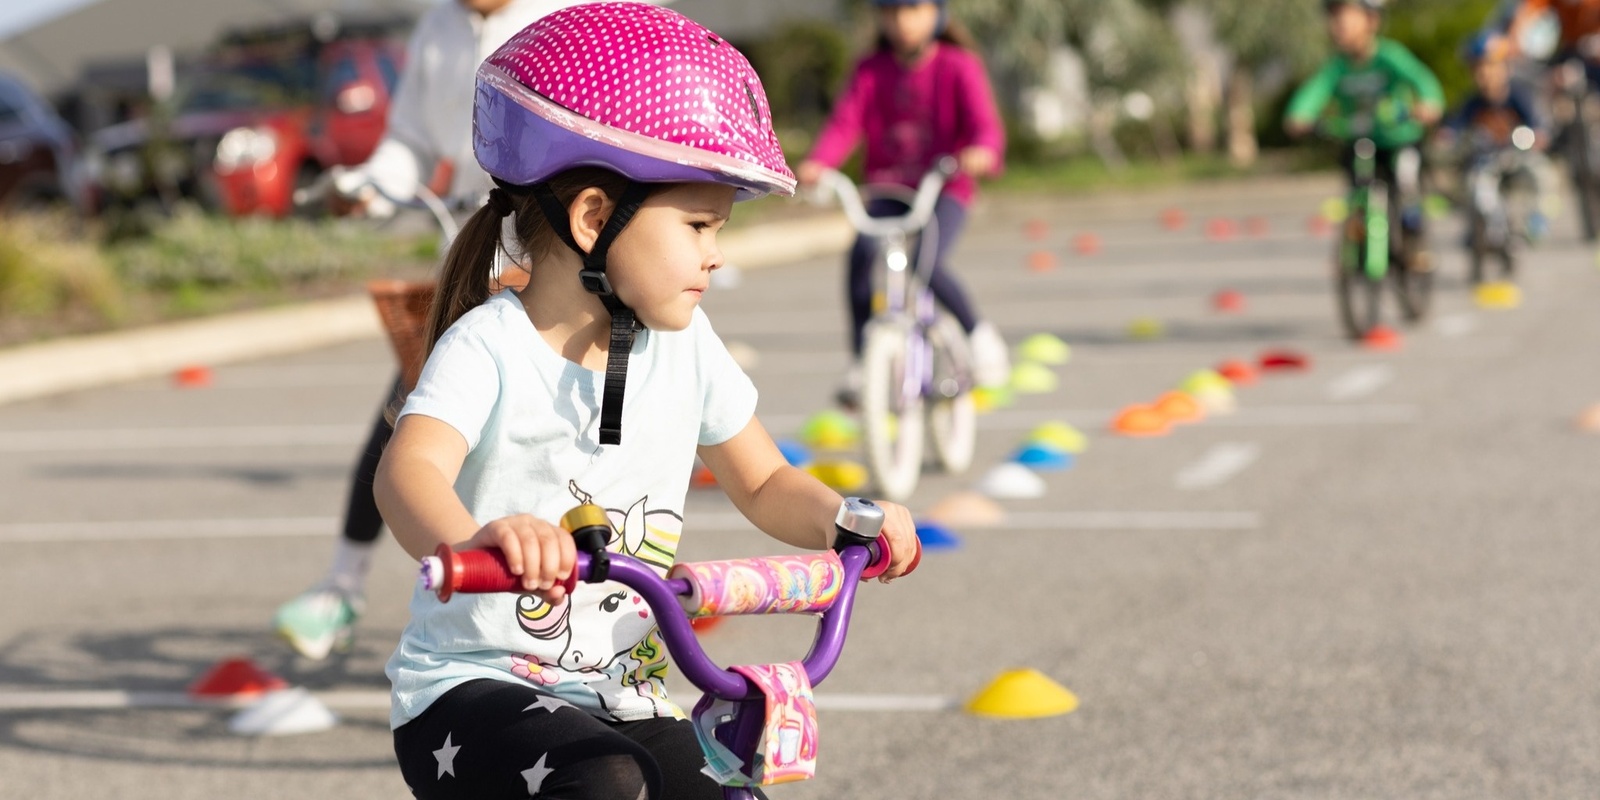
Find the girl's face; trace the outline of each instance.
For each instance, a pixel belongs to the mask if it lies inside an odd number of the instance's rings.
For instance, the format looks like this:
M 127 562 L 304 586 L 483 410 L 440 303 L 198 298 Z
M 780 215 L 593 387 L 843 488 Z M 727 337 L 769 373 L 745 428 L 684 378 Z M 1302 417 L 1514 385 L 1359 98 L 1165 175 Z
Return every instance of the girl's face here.
M 878 10 L 879 27 L 898 54 L 915 54 L 932 41 L 936 34 L 940 15 L 939 5 L 934 2 L 922 2 L 913 4 L 882 7 Z
M 717 244 L 717 234 L 730 215 L 736 191 L 733 187 L 714 183 L 677 184 L 654 192 L 613 244 L 608 256 L 608 271 L 620 299 L 633 310 L 640 321 L 651 330 L 674 331 L 685 329 L 709 284 L 711 272 L 723 265 L 723 256 Z
M 1474 78 L 1479 91 L 1491 100 L 1498 101 L 1503 100 L 1509 93 L 1509 69 L 1506 62 L 1488 59 L 1482 59 L 1474 68 Z
M 1378 14 L 1353 3 L 1347 3 L 1336 7 L 1329 13 L 1327 21 L 1330 37 L 1336 49 L 1348 56 L 1360 56 L 1366 54 L 1375 40 L 1378 32 L 1380 18 Z

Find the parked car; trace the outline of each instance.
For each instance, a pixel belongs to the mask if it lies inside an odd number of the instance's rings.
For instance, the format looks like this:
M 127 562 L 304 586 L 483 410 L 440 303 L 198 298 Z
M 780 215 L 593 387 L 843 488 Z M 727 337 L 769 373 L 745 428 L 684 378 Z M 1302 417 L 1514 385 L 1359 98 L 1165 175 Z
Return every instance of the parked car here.
M 51 202 L 65 202 L 75 207 L 82 207 L 86 199 L 76 134 L 51 106 L 17 78 L 0 72 L 0 208 Z
M 294 212 L 292 193 L 329 167 L 363 162 L 383 135 L 389 103 L 404 59 L 403 27 L 387 26 L 380 29 L 360 28 L 314 46 L 248 43 L 221 49 L 189 74 L 168 110 L 105 129 L 92 137 L 92 171 L 112 203 L 130 204 L 153 199 L 167 207 L 184 198 L 232 215 L 262 214 L 281 217 Z

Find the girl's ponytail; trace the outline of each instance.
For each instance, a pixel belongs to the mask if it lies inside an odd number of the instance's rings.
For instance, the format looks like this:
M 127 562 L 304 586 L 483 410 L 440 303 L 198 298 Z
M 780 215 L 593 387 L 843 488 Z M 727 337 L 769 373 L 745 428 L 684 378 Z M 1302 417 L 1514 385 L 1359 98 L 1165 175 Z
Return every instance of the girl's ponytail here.
M 449 248 L 429 312 L 426 332 L 427 352 L 431 352 L 433 346 L 447 329 L 468 311 L 486 301 L 491 296 L 493 270 L 501 244 L 503 215 L 495 202 L 480 208 L 468 219 Z

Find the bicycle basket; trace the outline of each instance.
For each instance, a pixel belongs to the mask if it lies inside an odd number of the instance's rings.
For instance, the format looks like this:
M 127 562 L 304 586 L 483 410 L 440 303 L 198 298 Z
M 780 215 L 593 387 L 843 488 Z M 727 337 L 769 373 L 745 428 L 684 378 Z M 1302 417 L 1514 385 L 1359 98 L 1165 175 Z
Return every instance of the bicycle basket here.
M 368 283 L 368 289 L 400 366 L 403 391 L 408 391 L 415 386 L 423 365 L 428 312 L 437 286 L 431 281 L 376 280 Z

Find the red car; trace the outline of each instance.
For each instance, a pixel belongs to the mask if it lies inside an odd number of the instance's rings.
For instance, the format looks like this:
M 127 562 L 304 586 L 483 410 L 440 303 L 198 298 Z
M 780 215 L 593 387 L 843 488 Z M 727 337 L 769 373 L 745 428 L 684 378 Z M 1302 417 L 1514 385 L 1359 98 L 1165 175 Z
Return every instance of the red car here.
M 233 215 L 262 214 L 281 217 L 294 212 L 292 192 L 331 166 L 358 164 L 368 157 L 383 135 L 390 99 L 404 59 L 404 41 L 395 33 L 383 35 L 344 36 L 308 49 L 297 48 L 285 58 L 281 45 L 233 47 L 209 60 L 182 88 L 169 124 L 154 129 L 145 119 L 126 123 L 96 133 L 91 171 L 114 203 L 154 198 L 166 206 L 176 197 L 198 199 L 203 205 Z

